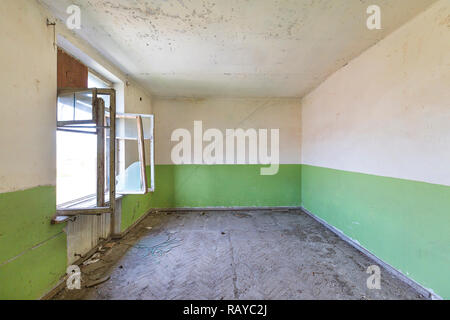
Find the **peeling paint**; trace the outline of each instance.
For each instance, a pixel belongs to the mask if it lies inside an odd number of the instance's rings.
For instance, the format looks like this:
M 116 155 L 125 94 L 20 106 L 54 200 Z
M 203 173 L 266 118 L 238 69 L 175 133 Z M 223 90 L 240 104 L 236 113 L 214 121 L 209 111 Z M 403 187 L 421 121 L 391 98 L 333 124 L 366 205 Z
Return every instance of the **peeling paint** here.
M 279 1 L 267 0 L 197 0 L 149 1 L 101 0 L 96 1 L 80 0 L 76 3 L 82 7 L 84 27 L 79 31 L 79 35 L 96 45 L 101 53 L 111 56 L 125 67 L 128 74 L 133 76 L 155 95 L 166 96 L 299 97 L 303 96 L 352 59 L 423 10 L 436 0 L 398 0 L 394 2 L 389 0 L 314 0 Z M 383 30 L 372 32 L 366 28 L 366 7 L 374 2 L 387 10 L 383 10 Z M 63 12 L 68 0 L 42 0 L 57 12 Z

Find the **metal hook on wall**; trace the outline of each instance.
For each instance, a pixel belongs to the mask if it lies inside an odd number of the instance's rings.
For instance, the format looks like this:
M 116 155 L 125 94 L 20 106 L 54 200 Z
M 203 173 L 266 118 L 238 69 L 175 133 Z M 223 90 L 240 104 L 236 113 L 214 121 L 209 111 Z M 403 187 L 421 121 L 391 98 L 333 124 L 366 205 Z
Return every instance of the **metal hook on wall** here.
M 53 44 L 54 48 L 56 49 L 56 22 L 49 22 L 51 21 L 47 18 L 46 22 L 47 26 L 53 26 L 54 35 L 53 39 L 54 37 Z

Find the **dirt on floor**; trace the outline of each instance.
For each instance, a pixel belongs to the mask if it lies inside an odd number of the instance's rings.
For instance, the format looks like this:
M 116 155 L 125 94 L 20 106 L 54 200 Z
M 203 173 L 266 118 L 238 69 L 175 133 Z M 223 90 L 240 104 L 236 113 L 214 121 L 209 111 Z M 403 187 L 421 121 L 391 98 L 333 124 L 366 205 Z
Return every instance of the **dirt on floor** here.
M 381 268 L 381 289 L 367 289 L 367 267 L 377 264 L 300 210 L 256 210 L 251 211 L 157 212 L 149 215 L 123 238 L 106 244 L 87 262 L 81 265 L 82 289 L 78 290 L 63 289 L 53 299 L 209 299 L 214 300 L 233 299 L 425 299 L 408 285 Z

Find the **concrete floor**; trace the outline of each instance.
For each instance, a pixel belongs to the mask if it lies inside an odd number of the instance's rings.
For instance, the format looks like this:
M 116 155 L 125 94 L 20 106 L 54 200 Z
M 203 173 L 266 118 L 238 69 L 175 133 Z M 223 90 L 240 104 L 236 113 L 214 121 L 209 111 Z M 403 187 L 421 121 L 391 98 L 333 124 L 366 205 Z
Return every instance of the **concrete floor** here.
M 314 220 L 299 210 L 281 211 L 259 210 L 255 211 L 231 212 L 227 211 L 203 212 L 152 213 L 121 240 L 107 245 L 112 248 L 104 248 L 98 262 L 82 267 L 83 287 L 104 276 L 110 276 L 109 280 L 95 287 L 78 290 L 65 289 L 56 295 L 54 299 L 424 299 L 415 290 L 382 269 L 381 290 L 369 290 L 366 285 L 367 267 L 375 263 Z

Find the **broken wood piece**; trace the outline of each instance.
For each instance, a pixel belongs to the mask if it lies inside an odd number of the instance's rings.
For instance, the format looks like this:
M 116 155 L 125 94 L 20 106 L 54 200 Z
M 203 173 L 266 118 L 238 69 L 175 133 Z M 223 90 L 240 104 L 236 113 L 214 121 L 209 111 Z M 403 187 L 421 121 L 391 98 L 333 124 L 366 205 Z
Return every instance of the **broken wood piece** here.
M 86 286 L 86 288 L 89 288 L 94 287 L 107 281 L 110 279 L 110 276 L 106 276 L 104 277 L 89 283 Z
M 85 266 L 95 263 L 99 261 L 100 253 L 95 253 L 92 257 L 87 260 L 83 262 L 84 267 Z

